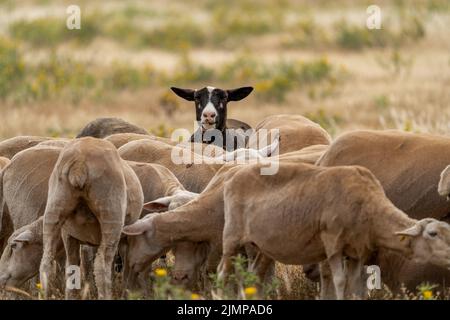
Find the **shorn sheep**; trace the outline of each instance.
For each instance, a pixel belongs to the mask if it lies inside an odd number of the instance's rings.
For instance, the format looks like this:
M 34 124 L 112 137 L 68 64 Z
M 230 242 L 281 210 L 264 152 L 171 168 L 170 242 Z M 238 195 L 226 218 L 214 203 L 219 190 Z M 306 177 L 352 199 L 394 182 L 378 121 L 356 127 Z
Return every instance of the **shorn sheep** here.
M 437 190 L 441 172 L 450 162 L 450 138 L 445 136 L 411 133 L 395 130 L 376 131 L 372 130 L 358 130 L 342 134 L 336 138 L 316 164 L 321 166 L 360 165 L 370 170 L 380 182 L 384 189 L 387 197 L 392 201 L 394 205 L 414 219 L 420 219 L 430 217 L 448 222 L 450 211 L 450 202 L 439 196 Z M 399 292 L 403 286 L 410 290 L 415 290 L 420 283 L 427 282 L 447 286 L 450 280 L 450 270 L 429 264 L 418 264 L 413 261 L 405 259 L 400 255 L 386 250 L 380 250 L 369 263 L 379 265 L 383 272 L 383 280 L 393 292 Z
M 324 168 L 309 165 L 282 163 L 276 176 L 259 176 L 259 164 L 244 167 L 225 183 L 224 191 L 225 213 L 225 224 L 223 232 L 223 255 L 219 268 L 219 279 L 225 279 L 232 269 L 232 257 L 236 255 L 240 247 L 250 244 L 259 250 L 254 269 L 262 278 L 269 261 L 274 260 L 287 264 L 305 264 L 326 261 L 331 270 L 336 297 L 340 299 L 353 294 L 361 295 L 363 288 L 361 276 L 364 264 L 375 250 L 382 248 L 393 250 L 418 261 L 450 267 L 450 225 L 430 218 L 419 220 L 411 219 L 388 200 L 381 186 L 371 172 L 364 168 L 356 166 Z M 243 196 L 243 188 L 252 190 L 252 197 Z M 329 287 L 323 279 L 322 290 Z
M 114 145 L 107 141 L 89 137 L 75 140 L 69 143 L 62 151 L 50 177 L 47 203 L 44 215 L 43 234 L 43 241 L 44 251 L 40 268 L 40 276 L 45 296 L 50 297 L 50 282 L 54 277 L 52 265 L 56 254 L 58 239 L 63 235 L 67 265 L 80 265 L 79 247 L 82 242 L 98 247 L 94 265 L 94 275 L 99 299 L 111 299 L 111 271 L 114 257 L 117 251 L 122 229 L 124 225 L 132 223 L 139 218 L 143 204 L 143 192 L 138 178 L 126 161 L 121 159 Z M 66 295 L 76 294 L 75 290 L 66 290 Z M 90 213 L 83 209 L 88 206 Z

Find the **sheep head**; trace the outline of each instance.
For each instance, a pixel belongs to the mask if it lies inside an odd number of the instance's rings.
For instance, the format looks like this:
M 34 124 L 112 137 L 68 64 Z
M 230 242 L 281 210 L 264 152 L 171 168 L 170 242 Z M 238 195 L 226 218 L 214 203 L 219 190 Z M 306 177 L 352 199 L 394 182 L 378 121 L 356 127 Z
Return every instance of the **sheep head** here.
M 43 250 L 42 234 L 36 234 L 36 230 L 32 229 L 28 225 L 19 229 L 11 235 L 4 250 L 0 260 L 0 286 L 8 286 L 17 287 L 21 285 L 38 273 Z
M 445 267 L 450 269 L 450 225 L 444 222 L 429 218 L 428 218 L 417 221 L 415 225 L 405 230 L 395 233 L 398 235 L 410 240 L 410 247 L 412 251 L 412 258 L 419 263 L 431 263 L 436 265 Z

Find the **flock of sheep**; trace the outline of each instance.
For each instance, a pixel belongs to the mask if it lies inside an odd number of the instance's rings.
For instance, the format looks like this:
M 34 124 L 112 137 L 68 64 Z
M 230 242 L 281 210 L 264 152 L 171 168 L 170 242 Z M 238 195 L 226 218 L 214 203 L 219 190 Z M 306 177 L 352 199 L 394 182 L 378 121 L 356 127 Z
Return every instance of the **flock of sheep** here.
M 145 289 L 153 263 L 170 251 L 176 257 L 171 274 L 173 282 L 191 288 L 199 285 L 200 279 L 207 281 L 206 273 L 218 272 L 219 279 L 226 283 L 233 270 L 233 257 L 243 253 L 249 260 L 248 268 L 257 274 L 262 283 L 270 281 L 275 261 L 289 265 L 302 265 L 306 275 L 320 281 L 321 297 L 327 299 L 364 298 L 367 294 L 364 265 L 379 265 L 383 282 L 394 292 L 403 284 L 413 289 L 422 282 L 444 284 L 450 280 L 450 226 L 446 223 L 450 210 L 450 137 L 392 131 L 359 130 L 343 134 L 332 141 L 327 132 L 317 124 L 299 115 L 274 115 L 265 119 L 256 126 L 245 150 L 226 151 L 220 146 L 195 142 L 180 143 L 150 135 L 142 129 L 115 118 L 98 119 L 87 125 L 76 139 L 57 139 L 29 136 L 19 136 L 0 142 L 0 288 L 20 287 L 39 274 L 45 298 L 50 298 L 60 284 L 57 280 L 59 271 L 65 265 L 92 265 L 95 288 L 99 299 L 112 299 L 112 283 L 115 261 L 120 257 L 124 281 L 122 290 Z M 210 113 L 205 121 L 201 112 L 197 120 L 204 124 L 227 123 L 242 126 L 242 122 L 229 119 L 218 110 L 225 107 L 219 98 L 219 107 L 214 102 L 215 88 L 203 88 L 204 103 L 192 93 L 197 109 L 217 112 L 212 123 Z M 197 153 L 208 147 L 213 160 L 179 164 L 171 160 L 174 152 L 188 152 L 193 159 L 206 156 Z M 275 129 L 279 133 L 264 152 L 257 148 L 258 132 Z M 262 175 L 260 169 L 276 161 L 279 167 L 275 175 Z M 66 299 L 78 298 L 82 291 L 66 288 Z M 235 163 L 236 158 L 246 159 L 245 163 Z M 94 248 L 95 256 L 85 248 Z

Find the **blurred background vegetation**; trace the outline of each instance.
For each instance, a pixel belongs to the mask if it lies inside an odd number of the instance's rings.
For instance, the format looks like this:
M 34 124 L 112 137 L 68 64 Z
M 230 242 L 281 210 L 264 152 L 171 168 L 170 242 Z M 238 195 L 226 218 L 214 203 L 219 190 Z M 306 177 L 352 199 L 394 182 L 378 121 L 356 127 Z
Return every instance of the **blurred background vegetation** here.
M 176 97 L 167 89 L 171 86 L 199 88 L 208 85 L 229 88 L 252 84 L 256 90 L 247 100 L 229 106 L 229 115 L 254 125 L 267 115 L 278 113 L 295 113 L 302 114 L 321 124 L 333 135 L 355 128 L 399 128 L 404 130 L 450 133 L 450 0 L 376 1 L 382 11 L 382 30 L 366 29 L 367 7 L 373 1 L 355 0 L 334 1 L 328 0 L 250 0 L 118 1 L 0 0 L 0 107 L 2 114 L 0 138 L 23 134 L 71 136 L 87 122 L 98 116 L 119 116 L 144 127 L 157 134 L 167 135 L 177 127 L 193 128 L 194 107 Z M 67 30 L 66 25 L 66 7 L 75 3 L 81 7 L 81 30 Z

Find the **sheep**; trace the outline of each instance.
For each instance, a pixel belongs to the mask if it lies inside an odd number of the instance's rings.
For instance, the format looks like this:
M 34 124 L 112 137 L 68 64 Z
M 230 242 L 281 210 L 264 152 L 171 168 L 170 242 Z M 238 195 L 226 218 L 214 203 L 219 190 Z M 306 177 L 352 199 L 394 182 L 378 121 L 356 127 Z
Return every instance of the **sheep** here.
M 113 134 L 118 133 L 134 133 L 139 134 L 148 135 L 148 132 L 144 129 L 130 123 L 124 120 L 119 118 L 109 117 L 103 118 L 98 118 L 90 122 L 77 134 L 76 138 L 87 137 L 104 138 Z
M 130 252 L 138 253 L 132 259 L 128 259 L 131 268 L 139 269 L 148 264 L 171 248 L 176 245 L 175 255 L 174 278 L 175 282 L 192 288 L 196 281 L 199 269 L 204 266 L 207 271 L 212 272 L 217 268 L 222 248 L 223 210 L 223 191 L 224 181 L 243 165 L 233 164 L 224 164 L 211 180 L 204 190 L 193 200 L 180 207 L 173 209 L 167 206 L 159 211 L 170 210 L 159 214 L 153 214 L 142 218 L 131 226 L 124 227 L 123 233 L 127 235 L 130 246 Z M 154 234 L 145 232 L 140 226 L 145 225 L 146 220 L 153 221 L 155 218 L 161 225 L 156 228 L 164 231 Z M 284 161 L 280 155 L 280 161 L 295 162 L 299 163 L 304 161 L 305 154 L 298 152 L 293 153 Z M 182 240 L 184 242 L 182 246 L 178 246 Z M 185 242 L 191 242 L 190 246 Z M 270 161 L 271 157 L 265 160 Z M 193 258 L 188 259 L 189 255 Z M 298 158 L 295 158 L 296 153 Z
M 1 170 L 5 167 L 10 163 L 10 160 L 8 158 L 4 157 L 1 157 L 0 155 L 0 170 Z
M 49 297 L 51 283 L 54 273 L 52 263 L 55 259 L 58 240 L 63 234 L 67 265 L 79 265 L 79 249 L 80 243 L 87 243 L 98 247 L 94 265 L 94 275 L 99 299 L 111 299 L 111 270 L 114 257 L 117 250 L 123 226 L 132 223 L 138 219 L 141 213 L 144 197 L 140 183 L 135 173 L 125 161 L 121 159 L 113 144 L 105 140 L 88 137 L 71 141 L 61 152 L 50 177 L 47 203 L 44 215 L 43 234 L 43 242 L 44 250 L 40 268 L 40 278 L 43 288 L 45 297 Z M 91 213 L 82 215 L 86 207 L 90 209 Z M 73 290 L 66 291 L 66 295 L 71 296 Z
M 382 185 L 388 198 L 392 201 L 394 205 L 406 213 L 412 218 L 419 219 L 429 217 L 442 220 L 448 219 L 450 211 L 450 202 L 446 202 L 436 191 L 442 170 L 450 163 L 450 138 L 446 137 L 427 134 L 416 134 L 393 130 L 380 131 L 364 130 L 359 130 L 340 135 L 316 163 L 320 166 L 359 165 L 367 168 L 375 175 Z M 450 279 L 450 271 L 429 264 L 420 265 L 408 260 L 397 254 L 381 249 L 369 264 L 378 264 L 383 271 L 383 280 L 390 289 L 395 292 L 400 290 L 403 283 L 407 289 L 414 290 L 422 281 L 433 281 L 438 284 L 448 283 Z
M 51 147 L 62 148 L 66 146 L 71 140 L 69 139 L 56 139 L 52 140 L 49 140 L 41 142 L 40 143 L 36 145 L 36 147 L 47 146 Z
M 166 212 L 156 213 L 143 217 L 135 223 L 124 227 L 123 233 L 128 236 L 129 252 L 135 255 L 126 260 L 131 268 L 137 270 L 142 269 L 167 251 L 181 242 L 191 242 L 191 246 L 184 244 L 184 248 L 180 247 L 175 252 L 175 267 L 179 282 L 191 288 L 195 283 L 198 270 L 205 264 L 207 271 L 213 272 L 216 268 L 220 258 L 222 242 L 223 216 L 223 189 L 225 178 L 243 165 L 226 164 L 222 167 L 212 179 L 203 192 L 186 204 Z M 197 250 L 203 252 L 203 255 L 197 255 L 185 260 L 186 264 L 178 260 L 179 256 L 186 255 Z M 150 230 L 146 228 L 150 223 L 155 227 Z M 205 247 L 198 249 L 198 244 Z
M 306 264 L 326 261 L 331 271 L 336 295 L 339 300 L 362 292 L 363 286 L 361 279 L 363 265 L 375 250 L 383 248 L 398 252 L 406 257 L 421 262 L 427 262 L 450 268 L 450 226 L 444 222 L 429 218 L 418 220 L 412 219 L 393 205 L 385 195 L 381 185 L 369 170 L 356 166 L 326 168 L 303 164 L 282 163 L 276 176 L 263 176 L 259 174 L 259 164 L 243 167 L 224 183 L 224 205 L 225 223 L 223 231 L 223 254 L 218 270 L 220 280 L 225 281 L 232 268 L 232 257 L 236 255 L 240 247 L 251 243 L 259 252 L 256 260 L 262 261 L 256 269 L 260 276 L 265 274 L 264 269 L 272 259 L 285 264 Z M 146 223 L 144 230 L 154 230 L 154 220 Z M 252 198 L 243 193 L 243 189 L 252 191 Z M 323 279 L 322 288 L 327 286 Z
M 177 178 L 187 190 L 198 193 L 203 190 L 214 175 L 220 168 L 223 164 L 205 163 L 201 157 L 184 148 L 174 147 L 158 141 L 148 140 L 138 140 L 129 142 L 118 149 L 119 154 L 123 159 L 131 161 L 154 163 L 160 164 L 168 168 Z M 182 163 L 178 164 L 174 163 L 172 156 L 173 154 L 180 155 L 184 153 L 196 162 L 187 165 Z
M 14 157 L 9 166 L 0 172 L 0 221 L 2 222 L 0 226 L 0 253 L 1 253 L 5 242 L 14 230 L 16 230 L 34 221 L 43 214 L 47 197 L 47 186 L 49 178 L 60 152 L 60 148 L 48 147 L 38 147 L 36 146 L 20 152 Z
M 61 149 L 53 148 L 38 148 L 34 147 L 26 150 L 14 159 L 12 165 L 8 170 L 6 177 L 1 182 L 7 186 L 8 193 L 0 194 L 8 206 L 9 212 L 8 219 L 12 220 L 14 232 L 9 238 L 6 247 L 0 260 L 0 286 L 20 286 L 39 272 L 39 264 L 41 260 L 43 251 L 42 234 L 43 215 L 47 199 L 48 181 L 59 155 Z M 155 164 L 127 162 L 136 174 L 142 186 L 145 203 L 164 197 L 166 202 L 168 198 L 172 202 L 172 206 L 184 204 L 197 195 L 186 190 L 171 172 L 165 167 Z M 64 253 L 62 241 L 58 241 L 58 257 Z M 24 176 L 28 178 L 21 183 L 16 182 Z M 19 263 L 27 257 L 27 264 Z M 37 164 L 40 170 L 35 170 Z
M 327 132 L 318 124 L 300 115 L 284 114 L 270 116 L 258 123 L 253 134 L 249 137 L 248 147 L 256 150 L 258 145 L 267 141 L 271 141 L 269 135 L 272 130 L 279 130 L 281 143 L 280 144 L 279 154 L 283 154 L 289 152 L 299 150 L 305 147 L 313 145 L 329 145 L 331 141 L 331 138 Z
M 227 103 L 231 101 L 239 101 L 245 98 L 253 91 L 253 87 L 244 87 L 228 90 L 208 86 L 201 89 L 184 89 L 171 86 L 171 90 L 180 97 L 186 100 L 195 102 L 196 120 L 199 124 L 199 128 L 191 137 L 191 142 L 195 142 L 212 143 L 229 151 L 233 151 L 238 148 L 245 147 L 245 137 L 239 133 L 250 127 L 248 124 L 235 120 L 231 121 L 227 121 Z
M 438 192 L 440 196 L 446 197 L 447 200 L 450 201 L 450 166 L 449 164 L 442 172 L 440 176 L 440 180 L 438 184 Z
M 320 145 L 313 145 L 303 148 L 299 150 L 293 151 L 286 153 L 278 155 L 278 160 L 296 162 L 300 162 L 304 163 L 315 164 L 322 155 L 327 149 L 330 146 L 326 145 L 318 144 Z
M 117 149 L 129 142 L 132 141 L 144 139 L 155 140 L 163 142 L 172 145 L 176 145 L 178 142 L 172 140 L 168 138 L 165 138 L 146 134 L 130 133 L 117 133 L 108 136 L 104 138 L 105 140 L 109 141 L 114 144 Z
M 12 159 L 15 154 L 21 151 L 34 146 L 44 141 L 50 140 L 53 138 L 34 136 L 17 136 L 0 142 L 0 156 L 10 159 Z

